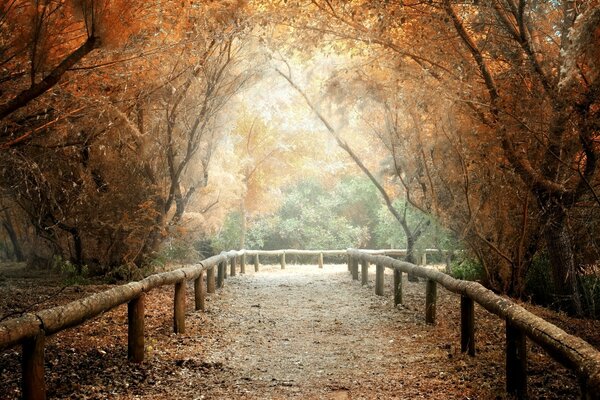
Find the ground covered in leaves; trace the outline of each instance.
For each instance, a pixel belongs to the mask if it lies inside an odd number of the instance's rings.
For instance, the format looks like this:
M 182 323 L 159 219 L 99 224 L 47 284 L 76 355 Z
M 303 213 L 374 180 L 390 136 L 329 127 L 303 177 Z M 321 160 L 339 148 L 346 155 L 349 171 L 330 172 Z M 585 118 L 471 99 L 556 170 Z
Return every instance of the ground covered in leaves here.
M 504 399 L 504 327 L 501 320 L 478 308 L 476 316 L 476 358 L 461 354 L 459 347 L 459 297 L 438 288 L 438 318 L 435 325 L 424 324 L 424 283 L 404 283 L 405 306 L 394 309 L 391 295 L 392 271 L 386 272 L 386 297 L 374 295 L 374 267 L 367 287 L 351 279 L 345 265 L 326 265 L 322 270 L 313 265 L 288 265 L 284 271 L 274 266 L 262 266 L 261 272 L 229 277 L 223 289 L 208 297 L 206 312 L 194 312 L 190 285 L 185 334 L 172 334 L 172 286 L 153 291 L 146 297 L 146 361 L 140 364 L 127 363 L 127 306 L 121 306 L 81 326 L 58 334 L 48 339 L 46 350 L 46 376 L 49 398 L 68 399 L 301 399 Z M 0 315 L 13 314 L 15 310 L 44 308 L 78 298 L 108 287 L 103 285 L 78 286 L 61 289 L 60 278 L 40 280 L 38 275 L 20 274 L 14 269 L 0 269 Z M 529 397 L 545 399 L 574 399 L 578 397 L 578 384 L 574 375 L 553 361 L 537 346 L 529 344 Z M 20 348 L 0 352 L 0 400 L 20 397 Z M 600 327 L 598 321 L 575 320 L 535 307 L 527 307 L 598 346 Z

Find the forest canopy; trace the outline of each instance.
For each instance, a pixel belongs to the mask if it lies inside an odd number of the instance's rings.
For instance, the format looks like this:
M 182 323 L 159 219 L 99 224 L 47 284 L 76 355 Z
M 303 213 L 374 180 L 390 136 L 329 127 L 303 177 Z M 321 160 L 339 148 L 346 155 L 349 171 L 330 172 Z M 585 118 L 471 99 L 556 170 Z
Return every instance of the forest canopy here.
M 106 0 L 5 0 L 0 2 L 0 176 L 3 257 L 47 268 L 56 257 L 101 275 L 123 266 L 136 271 L 176 245 L 196 251 L 200 242 L 242 247 L 268 246 L 373 246 L 400 245 L 415 250 L 440 230 L 480 268 L 484 284 L 496 291 L 519 297 L 528 296 L 528 277 L 534 269 L 553 285 L 553 304 L 580 315 L 592 307 L 598 277 L 600 210 L 598 159 L 600 148 L 600 4 L 597 0 L 357 1 L 316 0 L 289 2 L 285 0 L 158 2 Z M 222 241 L 233 217 L 239 225 L 238 243 Z M 352 208 L 363 195 L 370 197 L 370 209 Z M 371 184 L 355 193 L 351 189 L 360 176 Z M 275 223 L 278 238 L 267 238 L 264 228 Z M 396 242 L 380 235 L 401 236 Z M 295 219 L 302 229 L 290 226 Z M 415 262 L 414 250 L 407 257 Z

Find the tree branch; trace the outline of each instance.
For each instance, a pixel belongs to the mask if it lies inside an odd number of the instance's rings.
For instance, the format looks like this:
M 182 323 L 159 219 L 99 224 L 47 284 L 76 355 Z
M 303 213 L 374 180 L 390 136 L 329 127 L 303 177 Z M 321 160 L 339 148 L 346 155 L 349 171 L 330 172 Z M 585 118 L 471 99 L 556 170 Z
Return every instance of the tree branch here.
M 25 106 L 30 102 L 44 93 L 59 82 L 62 76 L 74 65 L 93 50 L 99 46 L 99 41 L 96 37 L 90 36 L 86 42 L 65 58 L 55 69 L 41 81 L 33 84 L 29 88 L 22 91 L 12 99 L 0 106 L 0 120 L 5 118 L 17 110 Z

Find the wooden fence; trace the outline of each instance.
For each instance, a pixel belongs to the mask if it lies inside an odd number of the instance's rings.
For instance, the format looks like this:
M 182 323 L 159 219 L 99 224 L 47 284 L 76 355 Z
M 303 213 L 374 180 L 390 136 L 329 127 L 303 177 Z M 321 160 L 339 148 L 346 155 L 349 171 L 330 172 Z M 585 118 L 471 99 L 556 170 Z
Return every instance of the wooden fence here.
M 600 353 L 592 346 L 580 338 L 570 335 L 505 298 L 496 295 L 478 283 L 458 280 L 438 271 L 394 259 L 389 256 L 404 256 L 405 250 L 350 250 L 292 250 L 260 251 L 245 250 L 225 252 L 202 261 L 196 265 L 150 276 L 140 281 L 119 286 L 64 305 L 28 314 L 0 323 L 0 350 L 22 345 L 22 394 L 24 399 L 46 399 L 44 375 L 44 349 L 46 337 L 78 325 L 118 306 L 127 303 L 128 321 L 128 358 L 133 362 L 141 362 L 144 358 L 144 304 L 145 294 L 154 289 L 167 285 L 174 285 L 173 329 L 175 333 L 185 333 L 185 290 L 187 281 L 194 281 L 195 310 L 204 310 L 206 293 L 214 293 L 216 289 L 222 287 L 228 274 L 245 273 L 248 257 L 252 257 L 255 271 L 260 271 L 260 257 L 277 257 L 282 268 L 286 268 L 286 255 L 301 256 L 316 256 L 318 265 L 322 269 L 324 256 L 345 256 L 353 279 L 358 280 L 359 263 L 361 267 L 361 279 L 363 284 L 367 283 L 369 264 L 376 264 L 376 294 L 383 295 L 384 268 L 392 268 L 394 272 L 394 305 L 402 304 L 402 273 L 409 273 L 427 279 L 425 317 L 428 323 L 435 322 L 436 298 L 436 285 L 440 284 L 448 290 L 461 295 L 461 350 L 475 356 L 474 317 L 474 301 L 491 312 L 506 320 L 507 391 L 521 398 L 526 396 L 526 336 L 540 345 L 554 358 L 577 373 L 581 381 L 582 398 L 600 400 Z M 429 248 L 424 254 L 438 252 Z
M 384 268 L 391 268 L 394 272 L 393 294 L 394 305 L 403 304 L 402 287 L 402 272 L 426 279 L 425 308 L 425 322 L 434 324 L 436 316 L 436 300 L 437 284 L 461 296 L 461 351 L 475 356 L 474 313 L 474 303 L 478 303 L 483 308 L 505 320 L 506 328 L 506 391 L 518 398 L 527 398 L 527 362 L 526 339 L 527 337 L 547 351 L 550 356 L 568 368 L 572 369 L 579 377 L 581 390 L 581 398 L 600 400 L 600 352 L 581 338 L 569 334 L 554 325 L 535 315 L 506 298 L 497 295 L 477 282 L 459 280 L 437 270 L 416 265 L 381 255 L 377 255 L 367 251 L 348 249 L 348 268 L 352 274 L 353 279 L 358 280 L 360 267 L 362 284 L 367 284 L 369 264 L 376 265 L 375 289 L 376 294 L 383 295 Z

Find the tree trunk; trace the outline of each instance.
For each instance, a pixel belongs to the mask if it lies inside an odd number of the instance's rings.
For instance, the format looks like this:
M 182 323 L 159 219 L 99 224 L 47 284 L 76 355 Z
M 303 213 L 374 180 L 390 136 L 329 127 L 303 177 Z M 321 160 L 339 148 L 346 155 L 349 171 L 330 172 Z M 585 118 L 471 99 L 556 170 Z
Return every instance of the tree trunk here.
M 82 268 L 84 263 L 83 256 L 83 249 L 81 237 L 77 228 L 75 230 L 72 234 L 74 242 L 75 252 L 75 265 L 77 266 L 77 270 L 80 275 L 82 272 Z
M 84 262 L 83 255 L 83 246 L 78 227 L 72 227 L 65 224 L 59 223 L 58 226 L 62 229 L 67 232 L 72 236 L 74 247 L 74 255 L 72 255 L 70 261 L 76 266 L 78 274 L 81 274 Z
M 242 199 L 240 207 L 240 217 L 241 221 L 240 226 L 240 249 L 244 249 L 245 247 L 245 240 L 247 229 L 246 212 L 245 207 L 244 200 Z
M 2 223 L 10 239 L 11 243 L 13 247 L 14 256 L 16 261 L 20 262 L 25 260 L 25 258 L 22 250 L 15 230 L 10 217 L 6 211 L 5 216 L 3 223 Z
M 405 261 L 414 264 L 416 263 L 415 251 L 415 247 L 416 241 L 413 235 L 411 235 L 409 230 L 405 229 L 406 236 L 407 240 Z M 419 280 L 417 276 L 413 274 L 409 273 L 408 276 L 408 280 L 411 282 L 418 282 Z
M 577 278 L 572 240 L 567 224 L 567 217 L 563 209 L 550 214 L 548 227 L 545 232 L 545 238 L 552 271 L 552 276 L 559 306 L 576 315 L 582 315 L 583 311 L 577 282 Z

